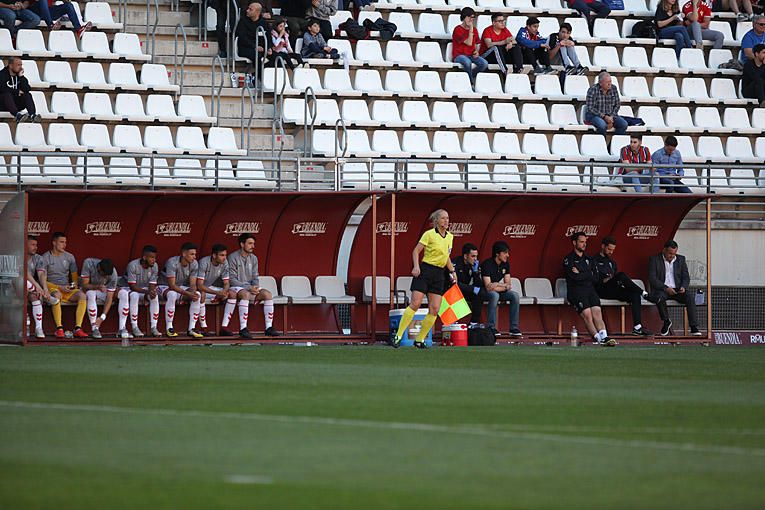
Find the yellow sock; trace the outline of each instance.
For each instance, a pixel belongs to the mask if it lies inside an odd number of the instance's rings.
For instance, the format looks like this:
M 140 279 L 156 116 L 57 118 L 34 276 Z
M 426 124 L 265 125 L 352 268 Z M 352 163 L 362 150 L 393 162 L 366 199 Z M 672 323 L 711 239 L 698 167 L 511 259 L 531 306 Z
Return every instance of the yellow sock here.
M 415 311 L 411 307 L 407 307 L 404 312 L 399 325 L 396 335 L 398 339 L 404 338 L 403 336 L 415 315 Z
M 77 302 L 76 315 L 76 326 L 81 328 L 87 309 L 87 304 L 86 300 L 81 300 Z
M 60 302 L 56 304 L 51 306 L 52 313 L 54 321 L 57 327 L 62 327 L 62 313 L 61 306 Z
M 417 334 L 416 342 L 423 342 L 434 325 L 438 317 L 435 315 L 428 314 L 421 323 L 421 329 L 418 335 Z

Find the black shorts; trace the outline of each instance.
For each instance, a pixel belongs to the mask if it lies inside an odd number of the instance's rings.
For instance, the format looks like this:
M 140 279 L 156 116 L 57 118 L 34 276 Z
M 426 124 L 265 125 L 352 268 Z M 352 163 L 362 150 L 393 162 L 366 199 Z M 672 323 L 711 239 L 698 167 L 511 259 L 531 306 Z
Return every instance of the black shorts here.
M 599 296 L 594 289 L 574 289 L 568 293 L 567 298 L 569 302 L 575 309 L 578 314 L 581 314 L 585 309 L 601 305 Z
M 444 268 L 440 268 L 426 263 L 420 263 L 420 276 L 413 278 L 410 288 L 411 291 L 418 291 L 427 294 L 434 294 L 443 295 L 445 288 L 445 272 Z

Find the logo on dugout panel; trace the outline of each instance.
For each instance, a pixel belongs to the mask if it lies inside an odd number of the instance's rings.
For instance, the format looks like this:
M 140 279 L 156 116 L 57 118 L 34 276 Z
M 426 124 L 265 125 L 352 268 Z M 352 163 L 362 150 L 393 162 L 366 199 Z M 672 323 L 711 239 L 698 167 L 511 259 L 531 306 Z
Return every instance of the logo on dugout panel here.
M 110 236 L 113 234 L 121 232 L 121 222 L 117 221 L 99 221 L 97 222 L 93 222 L 86 224 L 84 232 L 94 236 Z
M 389 236 L 391 233 L 391 222 L 378 222 L 376 230 L 377 234 L 385 235 Z M 400 222 L 396 221 L 395 224 L 395 234 L 406 233 L 408 230 L 408 222 Z
M 291 233 L 296 235 L 303 236 L 311 237 L 324 234 L 326 233 L 327 223 L 325 222 L 300 222 L 298 223 L 294 223 L 292 229 Z
M 244 233 L 259 234 L 261 230 L 261 222 L 233 222 L 227 224 L 224 229 L 224 235 L 239 235 Z
M 472 223 L 466 222 L 458 222 L 454 223 L 450 223 L 448 229 L 455 237 L 459 237 L 465 235 L 470 235 L 472 232 Z
M 46 221 L 30 221 L 27 226 L 28 234 L 33 235 L 41 234 L 50 232 L 50 223 Z
M 165 237 L 177 237 L 182 235 L 191 234 L 191 222 L 167 222 L 165 223 L 156 224 L 155 233 L 157 235 L 161 235 Z
M 506 236 L 512 238 L 525 238 L 534 236 L 536 232 L 537 226 L 536 224 L 512 224 L 510 225 L 505 225 L 503 232 L 503 236 Z
M 587 237 L 597 236 L 599 228 L 599 225 L 573 225 L 566 228 L 565 237 L 571 237 L 574 233 L 579 232 L 584 232 Z
M 657 225 L 636 225 L 628 227 L 627 236 L 634 239 L 643 240 L 657 237 L 659 235 L 659 231 L 660 227 Z
M 742 343 L 738 333 L 734 332 L 713 332 L 715 344 L 722 345 L 741 345 Z

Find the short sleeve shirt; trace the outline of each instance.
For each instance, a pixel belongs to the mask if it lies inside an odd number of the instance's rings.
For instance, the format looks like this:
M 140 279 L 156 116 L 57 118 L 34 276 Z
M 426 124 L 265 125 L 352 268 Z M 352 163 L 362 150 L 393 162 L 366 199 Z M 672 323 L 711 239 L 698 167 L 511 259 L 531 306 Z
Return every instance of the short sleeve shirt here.
M 189 264 L 184 266 L 181 261 L 181 256 L 174 256 L 169 259 L 166 262 L 164 273 L 160 276 L 160 280 L 163 285 L 168 285 L 168 277 L 175 277 L 175 285 L 187 287 L 191 285 L 191 281 L 196 279 L 198 272 L 198 262 L 195 260 Z
M 487 39 L 491 40 L 493 42 L 497 42 L 504 41 L 513 35 L 511 33 L 507 28 L 503 28 L 498 34 L 494 31 L 493 26 L 490 25 L 484 29 L 481 38 L 481 48 L 480 50 L 481 54 L 485 53 L 489 48 L 485 44 L 484 40 Z
M 223 287 L 224 283 L 230 279 L 230 272 L 228 260 L 224 260 L 223 263 L 217 265 L 213 264 L 210 256 L 202 258 L 199 262 L 199 266 L 197 276 L 197 281 L 202 281 L 205 286 L 208 287 L 212 286 Z
M 436 227 L 424 232 L 420 239 L 419 243 L 425 246 L 423 262 L 433 266 L 442 268 L 446 266 L 452 249 L 453 241 L 453 234 L 447 231 L 445 236 L 441 236 Z
M 95 258 L 88 258 L 84 260 L 81 276 L 83 278 L 88 277 L 91 285 L 101 285 L 105 286 L 108 292 L 113 292 L 117 289 L 118 277 L 116 269 L 113 269 L 112 274 L 107 276 L 102 276 L 98 269 L 98 265 L 101 261 L 101 259 Z
M 122 286 L 128 286 L 129 284 L 133 284 L 140 288 L 147 288 L 151 284 L 157 284 L 159 269 L 156 263 L 148 268 L 144 268 L 141 263 L 141 258 L 132 261 L 128 264 L 126 274 L 119 284 Z
M 698 9 L 698 23 L 704 23 L 707 18 L 711 16 L 711 9 L 704 2 L 700 2 Z M 691 0 L 685 3 L 682 9 L 682 13 L 686 16 L 693 12 L 693 6 Z
M 41 267 L 46 273 L 46 277 L 47 281 L 56 285 L 63 286 L 70 284 L 70 273 L 77 273 L 77 266 L 75 258 L 71 253 L 65 252 L 57 256 L 49 251 L 42 256 L 42 263 Z
M 489 277 L 491 283 L 498 283 L 504 281 L 504 276 L 510 274 L 510 267 L 509 262 L 501 262 L 498 265 L 494 258 L 489 258 L 482 262 L 481 267 L 481 273 L 483 277 Z
M 471 56 L 478 46 L 479 42 L 477 28 L 473 27 L 473 44 L 469 45 L 464 42 L 468 39 L 470 34 L 468 30 L 460 24 L 454 28 L 452 39 L 452 57 L 455 58 L 461 55 Z
M 38 254 L 33 254 L 29 256 L 27 264 L 27 272 L 32 275 L 32 276 L 37 281 L 37 271 L 42 268 L 42 256 Z

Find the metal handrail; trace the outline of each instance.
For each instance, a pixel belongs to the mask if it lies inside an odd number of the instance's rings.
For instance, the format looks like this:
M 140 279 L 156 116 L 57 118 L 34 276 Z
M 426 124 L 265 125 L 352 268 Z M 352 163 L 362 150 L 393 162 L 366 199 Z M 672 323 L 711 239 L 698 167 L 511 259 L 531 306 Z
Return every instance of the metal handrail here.
M 235 51 L 236 33 L 241 16 L 239 7 L 235 0 L 229 0 L 227 3 L 227 15 L 226 19 L 227 35 L 227 43 L 229 46 L 227 49 L 227 72 L 234 72 L 236 63 L 235 60 L 236 49 Z M 233 26 L 231 24 L 231 8 L 232 4 L 234 8 L 235 20 Z
M 261 37 L 264 42 L 263 46 L 264 50 L 262 57 L 258 63 L 257 59 L 253 62 L 254 68 L 253 77 L 253 87 L 256 87 L 256 92 L 255 96 L 257 102 L 258 94 L 260 95 L 260 99 L 259 103 L 264 103 L 264 92 L 262 84 L 262 77 L 263 67 L 267 56 L 266 51 L 269 46 L 268 41 L 268 35 L 263 27 L 259 26 L 256 31 L 256 38 L 255 42 L 256 52 L 260 46 L 259 44 Z
M 346 125 L 343 118 L 339 118 L 335 123 L 334 127 L 335 133 L 335 147 L 334 158 L 345 157 L 348 149 L 347 145 L 347 130 Z M 341 128 L 342 130 L 342 143 L 339 134 Z M 313 158 L 313 147 L 311 147 L 311 155 Z M 338 153 L 338 149 L 342 148 L 342 153 Z
M 251 129 L 251 126 L 254 115 L 255 106 L 255 102 L 252 91 L 252 87 L 248 87 L 246 83 L 241 87 L 240 110 L 240 147 L 246 147 L 246 149 L 249 153 Z M 244 114 L 244 95 L 246 89 L 250 100 L 250 112 L 247 124 L 246 135 L 246 146 L 245 143 Z
M 225 70 L 223 61 L 219 55 L 215 55 L 212 59 L 211 68 L 211 114 L 216 117 L 215 127 L 219 126 L 220 120 L 220 99 L 225 78 Z M 216 93 L 215 84 L 216 64 L 220 67 L 220 81 Z
M 146 9 L 146 41 L 147 47 L 149 44 L 149 37 L 151 37 L 151 51 L 146 53 L 151 54 L 152 60 L 154 60 L 156 44 L 156 31 L 158 26 L 160 13 L 158 0 L 154 0 L 154 11 L 155 15 L 151 33 L 149 33 L 149 20 L 150 6 L 149 4 L 150 0 L 147 0 Z
M 273 108 L 274 112 L 272 123 L 272 139 L 271 152 L 273 157 L 276 143 L 276 133 L 277 125 L 280 134 L 279 143 L 279 149 L 278 153 L 280 157 L 283 152 L 284 146 L 284 139 L 286 135 L 284 130 L 283 121 L 284 93 L 286 82 L 287 69 L 283 59 L 276 59 L 274 69 L 275 75 L 284 73 L 285 79 L 282 81 L 281 88 L 277 90 L 275 85 Z M 281 164 L 278 169 L 281 170 Z
M 184 85 L 185 63 L 187 52 L 187 38 L 185 28 L 182 24 L 178 23 L 175 27 L 174 40 L 174 53 L 173 57 L 174 75 L 173 83 L 177 85 L 178 77 L 177 67 L 178 47 L 178 36 L 179 28 L 183 39 L 183 52 L 181 60 L 180 85 L 180 95 L 183 95 Z
M 122 33 L 126 32 L 127 20 L 127 0 L 118 0 L 118 20 L 122 25 Z
M 315 122 L 317 117 L 317 99 L 312 87 L 308 86 L 304 92 L 304 123 L 303 127 L 304 133 L 304 143 L 303 152 L 304 156 L 309 156 L 312 152 L 312 140 Z M 309 121 L 309 110 L 310 112 L 310 124 Z

